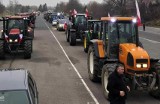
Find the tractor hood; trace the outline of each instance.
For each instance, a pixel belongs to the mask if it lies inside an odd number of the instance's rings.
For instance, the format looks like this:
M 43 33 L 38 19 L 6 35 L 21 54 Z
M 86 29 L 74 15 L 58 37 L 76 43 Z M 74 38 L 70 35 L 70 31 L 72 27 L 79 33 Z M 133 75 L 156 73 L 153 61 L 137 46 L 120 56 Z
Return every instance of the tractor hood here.
M 124 44 L 121 44 L 120 46 L 120 50 L 122 48 L 124 51 L 129 52 L 137 58 L 143 58 L 147 57 L 148 59 L 148 53 L 142 48 L 138 46 L 137 48 L 136 44 L 128 43 Z
M 138 71 L 147 71 L 149 69 L 150 65 L 150 58 L 147 52 L 142 48 L 138 46 L 137 48 L 136 44 L 130 43 L 126 43 L 124 44 L 120 44 L 119 49 L 119 58 L 121 62 L 125 63 L 127 69 L 128 68 L 129 70 Z
M 11 29 L 9 34 L 11 35 L 20 34 L 20 29 Z

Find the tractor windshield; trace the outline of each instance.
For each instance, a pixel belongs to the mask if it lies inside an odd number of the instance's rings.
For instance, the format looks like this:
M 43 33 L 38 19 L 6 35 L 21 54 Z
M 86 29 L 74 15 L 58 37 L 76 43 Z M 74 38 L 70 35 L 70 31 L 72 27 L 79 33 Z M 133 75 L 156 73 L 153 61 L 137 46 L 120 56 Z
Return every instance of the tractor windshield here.
M 75 20 L 75 24 L 80 24 L 78 23 L 86 24 L 86 17 L 83 15 L 78 15 Z
M 111 23 L 109 27 L 110 31 L 109 30 L 110 34 L 109 32 L 110 36 L 110 38 L 113 38 L 113 41 L 120 43 L 136 43 L 136 31 L 135 26 L 132 22 L 128 22 L 124 21 L 126 22 L 122 21 L 120 21 L 116 23 Z M 118 38 L 119 36 L 119 40 Z
M 24 30 L 24 20 L 14 20 L 16 19 L 12 20 L 13 19 L 9 20 L 8 21 L 8 27 L 9 31 L 11 29 L 17 28 L 21 30 Z
M 132 43 L 136 44 L 136 29 L 135 24 L 131 21 L 119 21 L 115 22 L 110 22 L 108 25 L 108 37 L 106 34 L 106 38 L 109 38 L 109 45 L 110 53 L 110 57 L 114 58 L 118 58 L 118 50 L 119 44 L 126 43 Z M 107 32 L 107 29 L 106 30 Z

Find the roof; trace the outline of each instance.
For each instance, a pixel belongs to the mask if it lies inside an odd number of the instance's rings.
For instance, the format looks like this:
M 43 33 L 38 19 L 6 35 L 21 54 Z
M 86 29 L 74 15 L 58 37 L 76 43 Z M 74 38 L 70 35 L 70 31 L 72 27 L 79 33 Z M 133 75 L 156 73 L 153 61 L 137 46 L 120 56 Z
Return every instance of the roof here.
M 104 21 L 109 21 L 113 18 L 120 21 L 122 20 L 123 21 L 130 21 L 136 18 L 134 17 L 101 17 L 101 20 Z
M 101 22 L 101 20 L 88 20 L 88 22 Z
M 21 19 L 26 17 L 28 16 L 5 16 L 6 18 L 13 19 Z
M 84 15 L 86 14 L 78 13 L 75 15 Z
M 0 90 L 22 90 L 27 89 L 27 70 L 9 70 L 5 71 L 0 71 Z

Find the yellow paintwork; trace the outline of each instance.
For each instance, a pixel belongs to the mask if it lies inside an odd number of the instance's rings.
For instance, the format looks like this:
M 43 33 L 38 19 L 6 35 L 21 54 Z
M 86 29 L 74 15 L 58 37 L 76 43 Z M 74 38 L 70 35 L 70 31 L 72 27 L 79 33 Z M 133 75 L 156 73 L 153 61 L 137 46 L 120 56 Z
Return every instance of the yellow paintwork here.
M 123 44 L 120 44 L 119 49 L 120 47 L 119 58 L 120 62 L 124 63 L 126 72 L 127 72 L 127 69 L 131 69 L 135 71 L 145 71 L 149 70 L 150 66 L 150 58 L 147 52 L 142 48 L 138 46 L 138 48 L 135 44 L 131 43 L 127 43 Z M 146 68 L 137 68 L 136 65 L 136 59 L 148 59 L 148 64 L 147 62 L 148 67 Z M 129 52 L 131 53 L 134 59 L 134 67 L 131 67 L 127 65 L 127 56 Z

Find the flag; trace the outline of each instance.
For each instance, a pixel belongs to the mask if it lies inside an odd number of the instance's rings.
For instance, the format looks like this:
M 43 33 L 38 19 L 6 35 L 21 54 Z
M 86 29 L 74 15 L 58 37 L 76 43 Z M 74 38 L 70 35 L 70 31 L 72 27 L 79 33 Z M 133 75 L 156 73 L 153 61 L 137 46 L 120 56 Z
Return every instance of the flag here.
M 78 12 L 74 9 L 73 11 L 73 15 L 76 15 L 77 13 Z
M 87 7 L 85 11 L 86 13 L 86 15 L 88 18 L 89 14 Z
M 138 26 L 139 26 L 143 25 L 141 23 L 141 18 L 139 8 L 137 0 L 135 0 L 136 8 L 137 14 L 137 18 Z
M 108 17 L 110 17 L 110 13 L 108 11 Z

